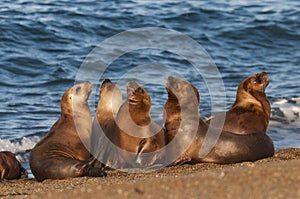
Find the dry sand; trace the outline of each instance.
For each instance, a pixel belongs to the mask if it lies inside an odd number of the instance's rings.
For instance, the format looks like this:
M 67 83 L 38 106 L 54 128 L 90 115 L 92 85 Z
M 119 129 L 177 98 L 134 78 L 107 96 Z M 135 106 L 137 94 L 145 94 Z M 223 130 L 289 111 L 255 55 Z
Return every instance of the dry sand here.
M 285 149 L 276 151 L 275 156 L 271 158 L 260 160 L 253 163 L 249 162 L 228 165 L 208 164 L 185 165 L 181 166 L 166 168 L 154 172 L 143 174 L 139 174 L 125 173 L 111 170 L 106 178 L 78 178 L 62 180 L 47 180 L 41 183 L 33 179 L 4 181 L 0 182 L 0 197 L 7 198 L 53 198 L 57 199 L 62 198 L 70 199 L 95 198 L 189 198 L 274 198 L 300 198 L 300 149 Z

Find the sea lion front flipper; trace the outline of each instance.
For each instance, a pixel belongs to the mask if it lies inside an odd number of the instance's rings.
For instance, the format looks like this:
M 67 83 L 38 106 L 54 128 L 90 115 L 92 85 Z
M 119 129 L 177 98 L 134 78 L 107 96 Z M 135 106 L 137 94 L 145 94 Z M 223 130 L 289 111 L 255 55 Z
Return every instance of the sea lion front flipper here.
M 83 171 L 83 176 L 94 177 L 102 177 L 107 176 L 107 173 L 101 169 L 99 168 L 93 167 L 88 164 L 87 164 Z
M 142 152 L 143 153 L 145 149 L 144 146 L 145 146 L 147 141 L 146 139 L 142 139 L 139 144 L 139 145 L 137 153 L 134 164 L 136 164 L 140 166 L 145 165 L 146 161 L 144 160 L 143 159 L 142 154 L 143 156 Z
M 134 164 L 140 167 L 144 167 L 151 168 L 161 167 L 162 164 L 163 166 L 164 160 L 164 151 L 160 149 L 159 148 L 158 144 L 157 144 L 155 139 L 150 140 L 147 138 L 140 140 L 138 151 L 136 156 Z M 157 149 L 153 151 L 152 150 L 152 149 L 153 148 Z M 150 146 L 149 148 L 150 144 L 152 147 L 152 148 Z

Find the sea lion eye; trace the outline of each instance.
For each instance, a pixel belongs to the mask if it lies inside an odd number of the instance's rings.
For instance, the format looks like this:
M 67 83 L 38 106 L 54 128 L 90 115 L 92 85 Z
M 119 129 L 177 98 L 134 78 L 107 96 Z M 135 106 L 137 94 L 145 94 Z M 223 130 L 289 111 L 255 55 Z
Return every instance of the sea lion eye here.
M 253 82 L 255 84 L 261 84 L 262 82 L 259 78 L 255 78 Z
M 76 93 L 78 93 L 81 89 L 81 87 L 77 87 L 76 89 Z

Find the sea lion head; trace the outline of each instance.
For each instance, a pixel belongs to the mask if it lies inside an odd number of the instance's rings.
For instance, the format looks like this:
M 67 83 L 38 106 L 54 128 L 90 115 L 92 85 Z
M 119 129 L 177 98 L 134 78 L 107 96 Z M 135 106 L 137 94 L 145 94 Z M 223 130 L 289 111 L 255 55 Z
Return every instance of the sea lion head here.
M 144 111 L 150 111 L 151 104 L 151 100 L 149 95 L 145 89 L 140 85 L 133 81 L 132 81 L 127 84 L 127 98 L 129 105 L 129 107 L 134 107 Z
M 129 112 L 132 120 L 139 126 L 143 126 L 148 125 L 151 121 L 150 115 L 151 101 L 150 97 L 146 90 L 140 85 L 135 82 L 132 81 L 127 84 L 127 101 L 124 103 L 128 105 Z
M 79 107 L 88 107 L 87 105 L 87 101 L 92 90 L 92 84 L 89 82 L 85 82 L 75 85 L 69 89 L 63 94 L 61 102 L 61 106 L 62 114 L 65 114 L 65 118 L 67 114 L 75 114 L 73 113 L 79 110 L 75 110 Z
M 194 99 L 198 100 L 196 101 L 197 107 L 200 102 L 200 97 L 197 88 L 188 82 L 184 80 L 179 78 L 175 78 L 171 76 L 167 78 L 166 85 L 166 89 L 168 93 L 168 100 L 178 100 L 181 106 L 188 105 L 190 106 L 193 99 Z M 192 104 L 196 104 L 194 103 L 192 103 Z
M 242 107 L 247 108 L 249 106 L 255 106 L 263 108 L 267 108 L 269 107 L 269 103 L 266 96 L 265 91 L 269 83 L 269 77 L 267 73 L 263 72 L 260 73 L 256 74 L 255 74 L 247 78 L 241 82 L 238 88 L 237 92 L 235 105 L 244 106 Z
M 251 76 L 246 79 L 240 84 L 239 89 L 242 89 L 252 94 L 260 93 L 264 93 L 267 86 L 268 86 L 269 82 L 269 77 L 267 73 L 263 72 L 257 74 L 255 74 Z
M 114 115 L 116 115 L 122 103 L 122 94 L 116 83 L 111 82 L 109 79 L 104 79 L 101 84 L 100 90 L 100 94 L 101 100 L 99 100 L 99 103 L 103 103 L 101 107 L 105 107 L 106 110 L 110 110 L 112 111 Z

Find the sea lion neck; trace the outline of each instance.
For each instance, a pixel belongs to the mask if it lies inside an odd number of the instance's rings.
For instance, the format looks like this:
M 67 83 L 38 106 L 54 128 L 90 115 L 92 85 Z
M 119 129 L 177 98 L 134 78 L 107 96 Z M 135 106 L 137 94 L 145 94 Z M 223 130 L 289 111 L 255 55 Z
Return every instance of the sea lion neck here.
M 74 115 L 72 104 L 71 104 L 66 101 L 65 102 L 63 97 L 61 103 L 61 118 L 65 120 L 68 119 L 73 119 L 73 115 Z
M 137 104 L 133 105 L 129 103 L 131 102 L 128 102 L 129 112 L 132 119 L 136 124 L 140 126 L 144 126 L 148 125 L 151 121 L 150 112 L 150 107 L 151 106 L 147 105 L 140 104 L 136 105 Z
M 170 121 L 179 120 L 181 119 L 181 108 L 177 98 L 173 97 L 168 97 L 167 101 L 166 101 L 164 115 L 166 122 Z

